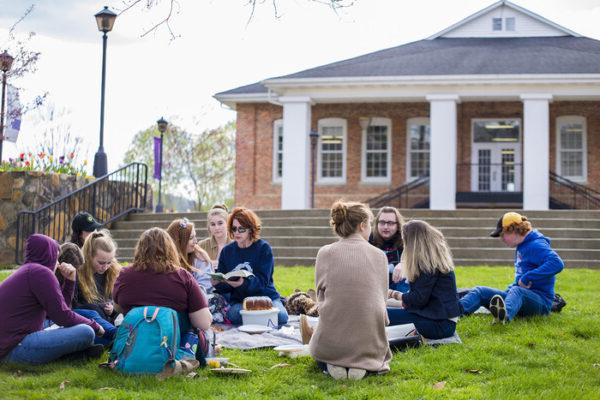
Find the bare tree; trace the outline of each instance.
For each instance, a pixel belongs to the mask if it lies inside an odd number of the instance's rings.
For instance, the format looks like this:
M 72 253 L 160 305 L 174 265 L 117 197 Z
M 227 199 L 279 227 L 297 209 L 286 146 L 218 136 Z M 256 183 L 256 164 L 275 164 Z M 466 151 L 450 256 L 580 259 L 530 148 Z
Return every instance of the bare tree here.
M 157 6 L 161 3 L 167 3 L 168 5 L 160 19 L 142 33 L 142 37 L 154 32 L 160 27 L 164 25 L 167 29 L 172 40 L 178 37 L 171 23 L 173 15 L 181 12 L 180 0 L 122 0 L 123 6 L 119 11 L 119 15 L 132 9 L 139 8 L 151 9 Z M 245 6 L 249 8 L 249 13 L 248 24 L 251 22 L 256 10 L 259 6 L 267 4 L 271 6 L 273 10 L 275 19 L 280 17 L 278 5 L 281 0 L 244 0 Z M 303 0 L 311 3 L 320 4 L 328 7 L 336 13 L 338 9 L 352 6 L 355 0 Z

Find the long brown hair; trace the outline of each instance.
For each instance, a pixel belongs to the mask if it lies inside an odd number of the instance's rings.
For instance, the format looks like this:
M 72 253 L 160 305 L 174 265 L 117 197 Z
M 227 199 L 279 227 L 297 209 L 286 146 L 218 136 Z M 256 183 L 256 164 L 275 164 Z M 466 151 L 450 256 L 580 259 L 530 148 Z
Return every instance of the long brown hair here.
M 340 200 L 333 204 L 330 213 L 330 224 L 337 235 L 343 238 L 347 237 L 357 232 L 361 223 L 365 222 L 374 217 L 369 207 L 365 204 L 357 202 L 344 202 Z
M 178 251 L 180 266 L 190 272 L 193 272 L 194 258 L 194 253 L 187 253 L 187 245 L 194 229 L 194 224 L 186 218 L 176 219 L 167 227 L 167 232 L 173 240 L 174 244 Z
M 378 225 L 380 218 L 383 213 L 391 213 L 395 214 L 397 222 L 397 231 L 391 238 L 394 242 L 393 246 L 400 249 L 403 248 L 402 233 L 402 226 L 406 223 L 403 217 L 397 208 L 388 206 L 380 208 L 375 218 L 372 230 L 373 245 L 377 247 L 382 247 L 385 241 L 380 234 L 378 230 Z
M 410 282 L 414 282 L 422 272 L 431 274 L 437 271 L 445 274 L 454 270 L 454 265 L 450 249 L 442 233 L 424 221 L 418 220 L 412 220 L 403 225 L 402 232 L 404 243 L 404 250 L 401 257 L 401 263 L 403 264 L 402 273 L 405 278 Z
M 90 303 L 95 303 L 102 300 L 101 293 L 98 292 L 94 277 L 93 259 L 99 250 L 109 253 L 116 253 L 117 247 L 108 230 L 93 231 L 86 239 L 83 246 L 84 263 L 78 271 L 77 276 L 79 287 L 84 299 Z M 102 295 L 105 299 L 111 299 L 113 287 L 121 268 L 114 257 L 105 273 L 106 278 L 105 287 L 105 291 Z
M 155 227 L 147 230 L 141 235 L 135 248 L 132 269 L 139 271 L 153 271 L 159 273 L 167 273 L 175 271 L 180 268 L 180 261 L 179 253 L 170 235 L 163 229 Z

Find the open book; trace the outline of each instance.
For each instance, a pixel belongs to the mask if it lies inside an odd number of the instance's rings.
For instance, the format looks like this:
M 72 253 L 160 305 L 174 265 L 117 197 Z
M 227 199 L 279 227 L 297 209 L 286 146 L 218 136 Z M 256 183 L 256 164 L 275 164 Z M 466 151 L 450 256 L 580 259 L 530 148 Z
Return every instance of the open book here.
M 253 273 L 246 270 L 236 270 L 225 274 L 221 273 L 208 273 L 209 276 L 213 279 L 218 281 L 235 280 L 237 279 L 235 278 L 246 278 L 254 275 Z

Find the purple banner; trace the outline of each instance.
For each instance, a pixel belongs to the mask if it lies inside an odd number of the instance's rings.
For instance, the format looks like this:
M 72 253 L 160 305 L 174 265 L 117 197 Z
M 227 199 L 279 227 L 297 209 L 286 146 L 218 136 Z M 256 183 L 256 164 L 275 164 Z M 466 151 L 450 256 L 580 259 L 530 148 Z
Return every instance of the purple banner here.
M 159 137 L 154 137 L 154 178 L 160 180 L 161 178 L 161 171 L 162 167 L 160 162 L 161 150 L 161 138 Z

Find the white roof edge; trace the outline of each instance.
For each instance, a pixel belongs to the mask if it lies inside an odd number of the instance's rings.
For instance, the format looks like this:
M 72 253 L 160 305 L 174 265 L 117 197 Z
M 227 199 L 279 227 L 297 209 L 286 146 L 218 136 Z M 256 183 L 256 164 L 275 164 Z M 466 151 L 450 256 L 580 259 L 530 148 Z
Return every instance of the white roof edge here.
M 507 6 L 525 14 L 543 23 L 551 26 L 571 36 L 578 37 L 583 36 L 549 20 L 533 12 L 506 0 L 500 0 L 481 10 L 469 16 L 445 29 L 433 35 L 426 38 L 426 40 L 432 40 L 442 36 L 451 31 L 469 22 L 490 11 L 503 5 Z
M 295 87 L 321 85 L 328 85 L 339 86 L 343 85 L 378 84 L 378 85 L 387 84 L 407 83 L 414 84 L 449 83 L 447 84 L 482 83 L 491 82 L 495 83 L 522 82 L 587 82 L 600 80 L 600 74 L 476 74 L 469 75 L 430 75 L 390 76 L 358 77 L 303 78 L 280 78 L 268 79 L 262 82 L 267 88 L 274 89 L 285 87 Z

